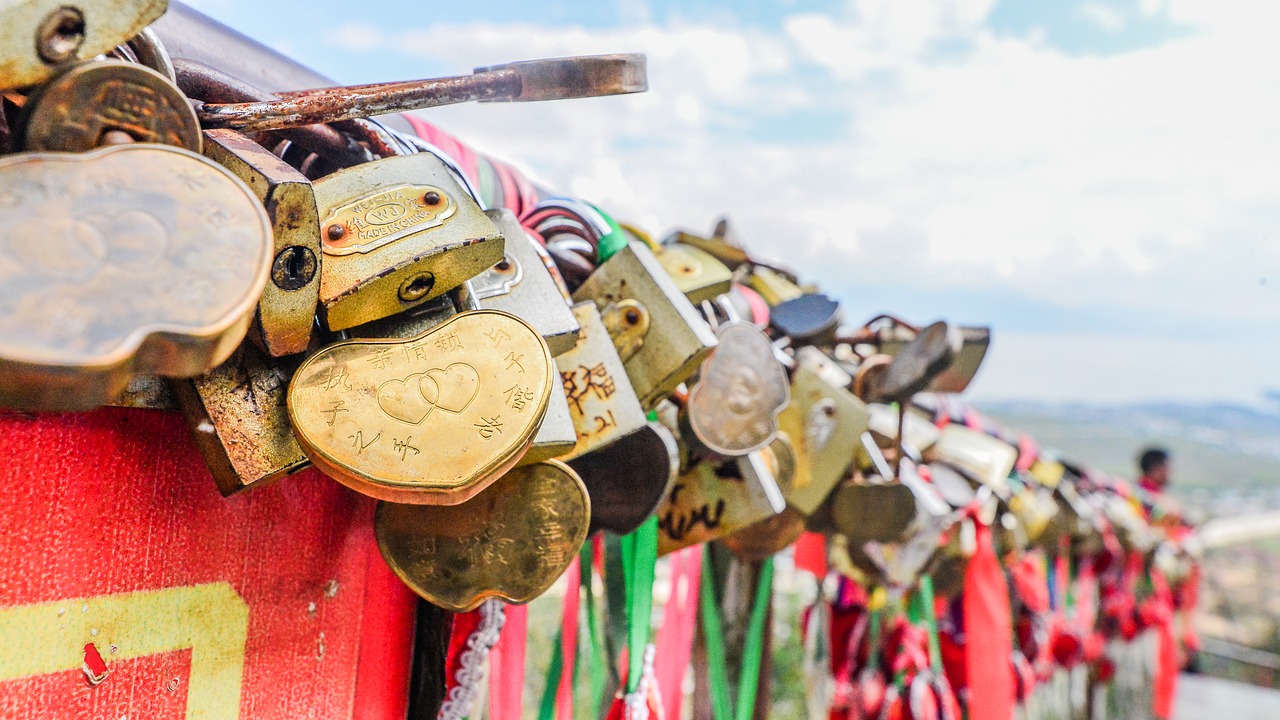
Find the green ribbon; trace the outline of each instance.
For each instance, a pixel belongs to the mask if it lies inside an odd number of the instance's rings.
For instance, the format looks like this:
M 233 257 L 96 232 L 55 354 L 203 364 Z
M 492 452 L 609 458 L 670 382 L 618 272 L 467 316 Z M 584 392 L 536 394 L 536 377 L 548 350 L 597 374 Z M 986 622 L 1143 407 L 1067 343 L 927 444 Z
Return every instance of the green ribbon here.
M 610 229 L 609 233 L 599 238 L 597 245 L 597 262 L 602 264 L 619 251 L 628 246 L 628 239 L 626 234 L 619 225 L 612 217 L 592 203 L 593 207 L 607 223 Z
M 622 538 L 621 547 L 627 595 L 626 615 L 628 636 L 628 672 L 626 682 L 626 693 L 634 693 L 638 688 L 643 670 L 645 651 L 649 643 L 655 569 L 657 557 L 657 516 L 651 516 L 636 530 Z
M 760 668 L 762 664 L 765 626 L 772 593 L 773 559 L 768 557 L 762 564 L 752 604 L 742 657 L 736 703 L 731 702 L 722 624 L 709 547 L 705 547 L 701 575 L 699 607 L 707 653 L 707 669 L 714 720 L 748 720 L 752 717 L 759 685 Z

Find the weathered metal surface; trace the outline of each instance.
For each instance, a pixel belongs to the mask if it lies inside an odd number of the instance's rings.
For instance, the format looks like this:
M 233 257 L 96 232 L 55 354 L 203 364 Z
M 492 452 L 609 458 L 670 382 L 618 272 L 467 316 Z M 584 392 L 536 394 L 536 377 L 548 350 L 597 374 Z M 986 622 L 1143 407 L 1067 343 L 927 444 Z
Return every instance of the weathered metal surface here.
M 590 97 L 645 91 L 645 58 L 641 55 L 608 55 L 537 60 L 479 69 L 472 75 L 453 77 L 281 92 L 272 100 L 223 104 L 199 103 L 196 112 L 205 128 L 226 127 L 248 132 L 271 130 L 417 110 L 471 101 L 532 101 Z
M 271 267 L 271 231 L 266 213 L 245 185 L 214 163 L 185 150 L 157 145 L 118 146 L 83 154 L 23 154 L 0 158 L 0 194 L 8 208 L 0 233 L 0 306 L 12 309 L 0 316 L 0 406 L 34 409 L 89 409 L 106 403 L 122 392 L 133 375 L 193 376 L 221 363 L 242 340 Z

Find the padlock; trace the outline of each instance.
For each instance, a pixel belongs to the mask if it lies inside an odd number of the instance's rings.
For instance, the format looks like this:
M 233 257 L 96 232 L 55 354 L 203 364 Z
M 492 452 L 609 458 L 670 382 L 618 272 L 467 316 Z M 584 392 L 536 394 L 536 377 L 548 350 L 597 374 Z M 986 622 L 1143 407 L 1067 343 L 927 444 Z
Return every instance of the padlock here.
M 763 332 L 747 321 L 734 321 L 716 327 L 717 345 L 703 365 L 697 383 L 690 392 L 685 417 L 698 443 L 715 455 L 726 458 L 742 456 L 764 447 L 773 441 L 778 431 L 778 414 L 788 405 L 790 393 L 786 372 L 774 355 L 773 344 Z
M 178 407 L 177 401 L 166 380 L 155 376 L 140 376 L 132 379 L 124 391 L 117 396 L 108 404 L 112 407 L 176 411 Z
M 577 427 L 571 414 L 566 395 L 562 386 L 553 382 L 548 391 L 548 407 L 532 443 L 517 465 L 524 465 L 567 456 L 571 454 L 577 445 Z
M 729 291 L 732 280 L 732 272 L 722 263 L 707 253 L 692 246 L 676 242 L 662 246 L 656 256 L 659 262 L 672 278 L 676 286 L 695 305 L 712 299 Z
M 0 41 L 0 90 L 33 86 L 46 81 L 67 64 L 80 60 L 88 60 L 128 41 L 163 14 L 168 0 L 124 0 L 116 2 L 84 2 L 71 4 L 63 0 L 9 0 L 0 9 L 0 25 L 6 29 Z
M 810 291 L 797 285 L 776 269 L 758 265 L 753 267 L 748 282 L 770 305 L 770 324 L 778 334 L 791 338 L 794 343 L 820 344 L 830 339 L 838 328 L 841 316 L 839 303 L 824 294 Z
M 663 245 L 681 244 L 697 249 L 709 255 L 729 268 L 731 271 L 751 262 L 751 258 L 734 237 L 727 219 L 722 217 L 717 223 L 710 238 L 684 231 L 676 231 L 663 240 Z
M 679 477 L 657 511 L 659 530 L 659 555 L 730 534 L 783 511 L 787 507 L 777 480 L 792 477 L 795 470 L 780 464 L 791 459 L 773 452 L 771 447 L 720 466 L 702 461 Z
M 937 321 L 920 330 L 887 362 L 877 363 L 859 373 L 858 384 L 863 391 L 862 398 L 869 402 L 905 402 L 915 394 L 924 390 L 953 364 L 962 346 L 963 337 L 959 330 L 943 321 Z
M 505 240 L 505 256 L 492 267 L 479 274 L 467 284 L 479 308 L 501 310 L 522 317 L 540 332 L 554 356 L 559 356 L 576 346 L 580 327 L 570 308 L 569 298 L 558 281 L 552 260 L 543 248 L 530 238 L 514 214 L 506 210 L 490 210 L 485 213 L 494 221 Z
M 343 169 L 317 180 L 313 185 L 320 219 L 321 262 L 320 300 L 322 317 L 330 331 L 342 330 L 405 311 L 458 286 L 500 261 L 504 253 L 503 237 L 491 219 L 480 209 L 443 161 L 430 152 L 395 156 Z
M 953 423 L 941 430 L 937 440 L 925 454 L 928 459 L 946 463 L 970 474 L 978 482 L 1003 496 L 1009 484 L 1009 476 L 1015 465 L 1018 453 L 1014 446 L 984 433 Z
M 690 378 L 716 345 L 715 337 L 707 323 L 677 288 L 645 243 L 632 241 L 596 269 L 573 295 L 575 301 L 591 300 L 597 305 L 607 326 L 614 325 L 615 342 L 622 336 L 630 353 L 622 352 L 627 373 L 643 408 L 652 408 L 680 384 Z M 627 328 L 646 327 L 639 339 L 627 334 Z
M 644 427 L 566 462 L 579 474 L 591 497 L 593 509 L 590 531 L 606 530 L 617 535 L 625 535 L 635 530 L 653 514 L 670 490 L 679 472 L 680 458 L 676 439 L 669 429 L 657 423 L 649 422 Z
M 959 346 L 951 363 L 935 375 L 923 389 L 928 392 L 945 393 L 961 393 L 969 386 L 981 366 L 991 342 L 991 329 L 986 327 L 962 326 L 956 329 L 959 334 Z M 878 334 L 879 340 L 878 351 L 892 357 L 898 355 L 914 337 L 913 331 L 900 325 L 882 329 Z
M 516 464 L 528 449 L 546 412 L 556 366 L 540 335 L 522 319 L 496 310 L 465 311 L 413 338 L 354 340 L 333 344 L 310 356 L 295 373 L 288 392 L 289 415 L 300 444 L 316 466 L 335 479 L 363 493 L 396 503 L 451 505 L 467 501 Z
M 192 430 L 196 443 L 220 492 L 226 496 L 251 488 L 260 488 L 308 466 L 309 460 L 296 439 L 288 417 L 287 400 L 288 385 L 298 360 L 267 357 L 253 342 L 246 342 L 225 362 L 209 372 L 191 379 L 171 381 L 170 387 L 180 409 Z
M 276 357 L 303 352 L 310 344 L 315 327 L 314 321 L 320 288 L 320 232 L 316 203 L 311 184 L 302 174 L 247 137 L 233 130 L 209 130 L 204 133 L 204 153 L 247 184 L 262 203 L 272 221 L 274 245 L 270 279 L 258 304 L 256 323 L 258 338 L 268 353 Z
M 47 410 L 84 410 L 108 403 L 137 375 L 194 376 L 224 361 L 242 340 L 269 274 L 271 239 L 268 217 L 246 186 L 215 163 L 187 151 L 159 144 L 109 147 L 83 154 L 25 153 L 0 158 L 0 206 L 5 207 L 5 223 L 0 232 L 0 366 L 0 406 Z
M 186 97 L 169 78 L 140 64 L 118 60 L 99 60 L 72 66 L 38 89 L 28 100 L 23 111 L 23 148 L 29 151 L 84 152 L 100 146 L 134 143 L 166 144 L 200 153 L 202 141 L 198 120 Z
M 471 611 L 488 597 L 498 597 L 514 604 L 524 604 L 543 594 L 567 569 L 586 540 L 592 505 L 583 483 L 570 468 L 555 460 L 518 467 L 508 472 L 468 502 L 450 507 L 431 507 L 380 502 L 374 522 L 380 551 L 393 571 L 422 598 L 453 612 Z
M 797 355 L 797 367 L 791 380 L 791 401 L 779 417 L 779 426 L 787 435 L 795 450 L 796 477 L 787 495 L 787 501 L 803 515 L 812 515 L 848 472 L 858 446 L 859 435 L 868 427 L 870 416 L 865 405 L 846 390 L 849 377 L 815 351 L 813 355 L 803 352 Z
M 592 302 L 575 304 L 572 309 L 580 328 L 579 339 L 574 348 L 555 359 L 577 437 L 574 449 L 562 458 L 567 460 L 581 456 L 646 426 L 647 419 L 633 389 L 625 368 L 602 321 L 599 311 Z

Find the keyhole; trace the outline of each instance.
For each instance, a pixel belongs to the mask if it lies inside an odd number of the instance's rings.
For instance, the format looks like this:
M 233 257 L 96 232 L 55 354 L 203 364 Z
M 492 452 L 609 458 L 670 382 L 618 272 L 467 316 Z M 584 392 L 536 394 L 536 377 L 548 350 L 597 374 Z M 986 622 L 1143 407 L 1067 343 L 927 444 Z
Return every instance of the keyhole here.
M 317 263 L 315 254 L 307 247 L 294 245 L 287 247 L 278 254 L 273 262 L 272 275 L 273 284 L 285 291 L 294 291 L 306 286 L 314 279 L 317 271 Z

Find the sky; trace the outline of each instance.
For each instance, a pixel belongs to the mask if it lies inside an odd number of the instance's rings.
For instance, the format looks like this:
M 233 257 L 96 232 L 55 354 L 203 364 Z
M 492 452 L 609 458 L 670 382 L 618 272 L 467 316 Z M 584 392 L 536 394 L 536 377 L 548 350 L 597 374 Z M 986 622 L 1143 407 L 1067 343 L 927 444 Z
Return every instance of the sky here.
M 587 199 L 660 237 L 675 228 L 707 232 L 724 215 L 752 251 L 779 259 L 844 303 L 846 321 L 857 323 L 886 311 L 920 324 L 940 319 L 993 327 L 993 346 L 969 394 L 976 400 L 1237 402 L 1258 405 L 1280 389 L 1280 80 L 1280 3 L 1234 0 L 1097 0 L 1046 2 L 1040 0 L 588 1 L 413 3 L 396 0 L 290 3 L 196 0 L 192 6 L 346 84 L 468 73 L 474 67 L 536 57 L 621 52 L 647 53 L 650 93 L 550 103 L 466 105 L 423 111 L 424 117 L 558 190 Z

